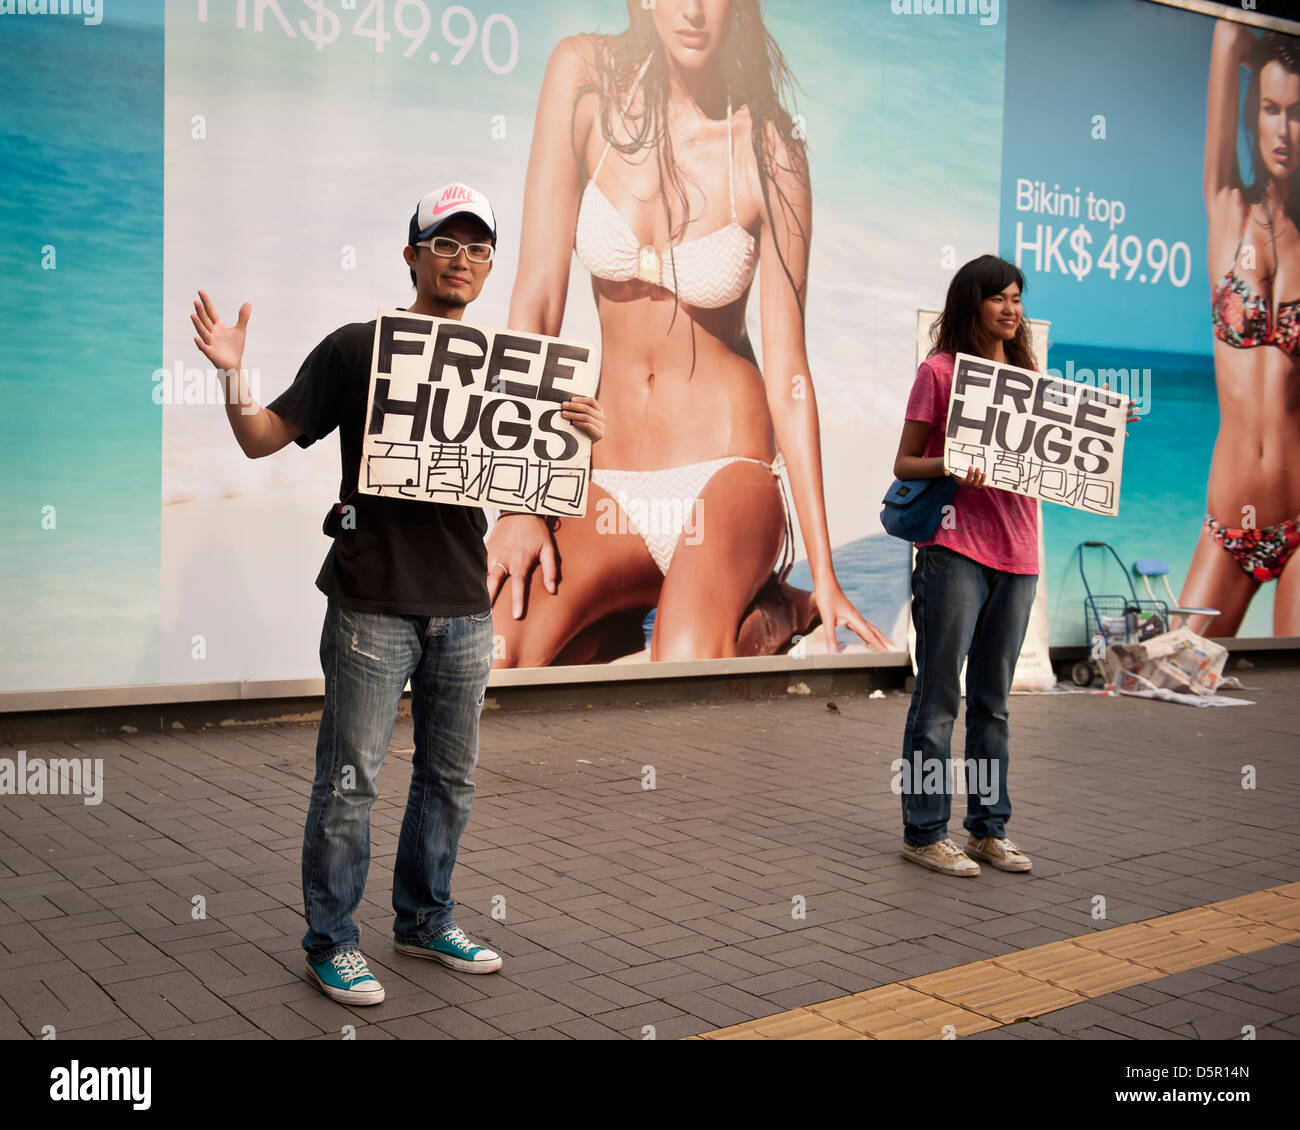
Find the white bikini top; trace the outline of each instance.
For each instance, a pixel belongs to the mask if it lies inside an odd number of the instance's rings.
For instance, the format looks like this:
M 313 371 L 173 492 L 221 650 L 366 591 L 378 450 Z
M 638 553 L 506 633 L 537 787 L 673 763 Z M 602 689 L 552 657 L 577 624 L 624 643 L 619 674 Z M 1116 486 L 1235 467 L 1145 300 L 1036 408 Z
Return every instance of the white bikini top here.
M 728 177 L 731 213 L 731 223 L 711 233 L 679 244 L 662 254 L 652 245 L 641 245 L 627 222 L 595 183 L 612 144 L 608 141 L 582 196 L 577 225 L 575 245 L 579 260 L 595 277 L 615 282 L 637 279 L 675 291 L 682 303 L 701 308 L 719 308 L 740 299 L 754 276 L 758 255 L 757 242 L 738 221 L 735 208 L 730 95 L 728 91 Z M 650 61 L 648 57 L 633 85 L 634 92 Z

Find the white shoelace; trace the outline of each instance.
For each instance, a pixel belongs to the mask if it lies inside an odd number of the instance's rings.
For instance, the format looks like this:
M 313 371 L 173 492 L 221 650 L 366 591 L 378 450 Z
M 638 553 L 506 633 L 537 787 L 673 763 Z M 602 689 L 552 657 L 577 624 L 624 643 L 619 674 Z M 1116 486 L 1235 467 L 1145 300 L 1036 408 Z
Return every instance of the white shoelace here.
M 460 928 L 457 927 L 441 936 L 439 940 L 444 940 L 448 941 L 453 945 L 467 953 L 474 948 L 472 944 Z
M 350 950 L 336 955 L 330 960 L 345 982 L 349 984 L 358 979 L 371 979 L 371 974 L 359 950 Z

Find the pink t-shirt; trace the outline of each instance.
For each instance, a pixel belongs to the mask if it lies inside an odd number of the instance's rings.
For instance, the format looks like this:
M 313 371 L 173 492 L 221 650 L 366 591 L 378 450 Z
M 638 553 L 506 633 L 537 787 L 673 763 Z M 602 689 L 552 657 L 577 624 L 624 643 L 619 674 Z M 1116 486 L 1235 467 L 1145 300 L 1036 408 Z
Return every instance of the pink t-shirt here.
M 932 538 L 915 543 L 918 547 L 938 544 L 1000 571 L 1018 574 L 1038 574 L 1038 537 L 1037 500 L 993 487 L 975 488 L 959 485 L 953 500 L 952 520 L 943 522 Z M 943 454 L 954 361 L 952 354 L 935 354 L 919 366 L 906 411 L 906 418 L 934 425 L 923 450 L 922 457 L 939 457 Z

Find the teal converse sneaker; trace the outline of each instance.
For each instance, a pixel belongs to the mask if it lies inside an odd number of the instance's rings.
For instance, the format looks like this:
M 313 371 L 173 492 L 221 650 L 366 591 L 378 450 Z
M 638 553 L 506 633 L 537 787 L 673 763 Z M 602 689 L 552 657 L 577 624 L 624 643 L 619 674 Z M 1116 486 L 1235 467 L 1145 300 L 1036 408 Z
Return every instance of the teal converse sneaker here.
M 491 973 L 499 970 L 502 965 L 502 958 L 493 951 L 477 945 L 469 940 L 460 928 L 451 925 L 440 934 L 422 943 L 411 943 L 395 940 L 395 947 L 399 952 L 412 956 L 439 961 L 453 969 L 470 973 Z
M 355 1005 L 371 1005 L 381 1003 L 385 997 L 384 989 L 370 972 L 360 951 L 354 948 L 336 954 L 318 963 L 308 960 L 309 968 L 324 993 L 332 999 L 341 1003 Z

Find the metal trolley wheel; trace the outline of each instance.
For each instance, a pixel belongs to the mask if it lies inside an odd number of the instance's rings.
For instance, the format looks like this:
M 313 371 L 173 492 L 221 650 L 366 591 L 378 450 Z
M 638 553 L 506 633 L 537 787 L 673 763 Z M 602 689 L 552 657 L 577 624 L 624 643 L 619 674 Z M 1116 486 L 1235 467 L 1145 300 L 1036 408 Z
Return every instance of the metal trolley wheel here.
M 1075 663 L 1071 670 L 1071 679 L 1077 687 L 1087 687 L 1092 683 L 1094 675 L 1094 668 L 1091 661 L 1081 660 Z

